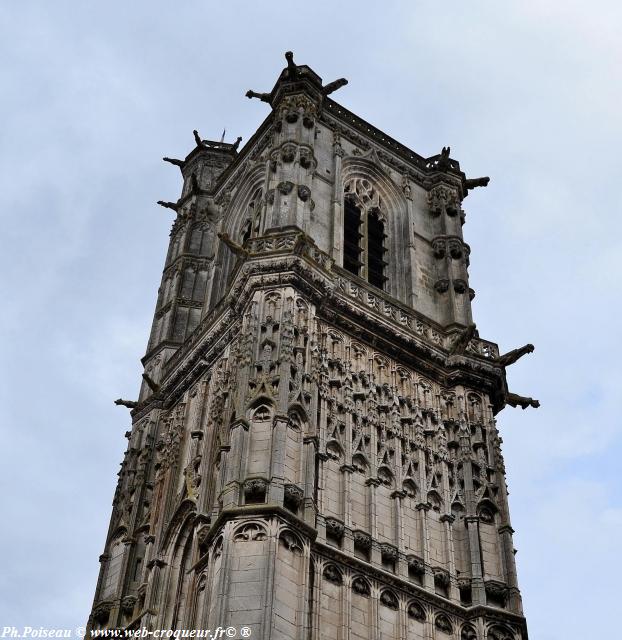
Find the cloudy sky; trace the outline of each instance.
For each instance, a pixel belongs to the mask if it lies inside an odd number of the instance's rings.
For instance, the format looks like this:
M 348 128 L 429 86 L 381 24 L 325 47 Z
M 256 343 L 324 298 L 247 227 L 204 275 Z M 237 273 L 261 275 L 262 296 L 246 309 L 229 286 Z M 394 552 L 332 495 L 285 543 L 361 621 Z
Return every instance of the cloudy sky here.
M 72 627 L 87 621 L 130 415 L 111 400 L 135 397 L 171 222 L 171 214 L 154 203 L 179 197 L 179 171 L 161 161 L 163 154 L 183 158 L 193 147 L 192 128 L 207 138 L 250 136 L 267 113 L 267 105 L 244 98 L 245 90 L 269 91 L 284 64 L 283 51 L 293 49 L 297 63 L 311 65 L 327 82 L 344 75 L 351 82 L 333 98 L 426 157 L 448 145 L 469 176 L 491 175 L 490 187 L 473 192 L 465 202 L 465 235 L 472 248 L 471 285 L 477 292 L 473 310 L 482 337 L 498 342 L 503 351 L 533 341 L 537 350 L 510 368 L 511 390 L 541 399 L 540 410 L 506 409 L 499 418 L 504 441 L 520 583 L 531 637 L 540 640 L 611 637 L 610 619 L 618 606 L 622 520 L 620 388 L 621 205 L 620 165 L 622 69 L 621 6 L 618 2 L 568 0 L 355 2 L 88 2 L 7 0 L 0 5 L 0 179 L 2 311 L 0 403 L 2 433 L 0 558 L 0 625 Z

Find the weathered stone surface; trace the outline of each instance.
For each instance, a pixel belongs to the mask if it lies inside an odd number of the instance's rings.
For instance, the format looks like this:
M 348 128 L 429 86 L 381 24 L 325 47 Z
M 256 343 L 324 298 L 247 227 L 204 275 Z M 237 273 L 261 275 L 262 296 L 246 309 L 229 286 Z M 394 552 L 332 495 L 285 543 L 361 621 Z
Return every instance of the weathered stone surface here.
M 468 181 L 447 149 L 426 160 L 326 97 L 344 82 L 325 84 L 309 67 L 296 65 L 288 54 L 288 64 L 271 93 L 248 92 L 271 106 L 271 113 L 245 148 L 202 140 L 195 131 L 196 148 L 178 165 L 185 180 L 180 200 L 172 206 L 176 214 L 144 366 L 145 378 L 138 401 L 121 402 L 132 410 L 133 424 L 113 503 L 113 512 L 89 626 L 123 628 L 138 617 L 147 629 L 250 626 L 253 638 L 344 638 L 348 628 L 352 639 L 527 638 L 515 569 L 502 454 L 494 415 L 510 400 L 503 368 L 534 348 L 530 345 L 500 357 L 496 345 L 480 338 L 472 320 L 462 202 L 468 190 L 486 180 Z

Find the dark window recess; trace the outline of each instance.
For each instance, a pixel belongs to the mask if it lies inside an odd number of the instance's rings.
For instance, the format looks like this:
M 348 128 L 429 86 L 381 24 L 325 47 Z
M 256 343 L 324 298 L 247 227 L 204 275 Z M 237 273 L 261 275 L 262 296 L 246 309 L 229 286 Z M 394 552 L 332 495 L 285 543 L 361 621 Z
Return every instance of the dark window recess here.
M 379 218 L 376 212 L 372 211 L 368 213 L 367 225 L 368 229 L 368 281 L 373 285 L 383 290 L 384 284 L 387 279 L 384 275 L 384 270 L 387 263 L 384 259 L 385 248 L 384 243 L 385 236 L 384 231 L 384 224 Z
M 355 206 L 353 202 L 346 197 L 344 205 L 344 268 L 348 271 L 356 275 L 360 275 L 362 263 L 360 259 L 361 257 L 361 235 L 360 231 L 361 219 L 361 213 L 359 208 Z
M 247 220 L 243 228 L 242 235 L 242 244 L 243 244 L 251 238 L 252 226 L 251 220 Z
M 251 201 L 248 206 L 248 216 L 241 231 L 242 244 L 250 239 L 259 235 L 261 224 L 261 209 L 262 189 L 258 188 L 254 193 Z
M 142 560 L 142 558 L 137 558 L 135 563 L 135 567 L 133 579 L 135 581 L 139 579 L 140 575 L 140 571 Z

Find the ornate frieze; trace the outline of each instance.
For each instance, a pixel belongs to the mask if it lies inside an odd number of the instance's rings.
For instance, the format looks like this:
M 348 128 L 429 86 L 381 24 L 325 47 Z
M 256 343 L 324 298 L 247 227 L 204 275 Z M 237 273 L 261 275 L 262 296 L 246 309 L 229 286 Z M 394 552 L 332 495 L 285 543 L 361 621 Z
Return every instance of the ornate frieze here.
M 247 499 L 262 499 L 265 495 L 267 490 L 268 484 L 266 480 L 261 478 L 255 478 L 244 481 L 244 493 Z
M 297 507 L 301 504 L 304 494 L 303 490 L 299 487 L 295 485 L 291 484 L 286 484 L 284 488 L 285 503 Z
M 389 544 L 384 543 L 380 545 L 381 556 L 383 560 L 390 562 L 396 562 L 398 555 L 398 551 L 394 546 Z
M 337 539 L 341 539 L 344 534 L 344 524 L 338 520 L 334 518 L 328 517 L 325 522 L 327 535 L 329 535 Z

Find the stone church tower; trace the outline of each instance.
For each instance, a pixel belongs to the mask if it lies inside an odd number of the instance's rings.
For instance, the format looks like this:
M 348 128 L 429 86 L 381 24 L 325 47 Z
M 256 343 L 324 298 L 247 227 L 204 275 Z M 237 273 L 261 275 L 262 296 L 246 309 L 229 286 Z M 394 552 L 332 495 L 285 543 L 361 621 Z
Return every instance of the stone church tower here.
M 525 407 L 538 402 L 509 392 L 504 368 L 534 348 L 529 345 L 499 357 L 497 345 L 480 338 L 472 320 L 468 246 L 463 239 L 463 201 L 471 188 L 487 185 L 488 178 L 468 179 L 447 150 L 425 159 L 327 97 L 347 81 L 326 83 L 309 67 L 296 65 L 291 54 L 271 93 L 247 93 L 268 104 L 268 116 L 245 146 L 202 140 L 195 130 L 196 146 L 184 160 L 164 159 L 180 168 L 184 187 L 177 203 L 159 202 L 175 214 L 137 401 L 117 400 L 131 409 L 132 419 L 89 624 L 89 628 L 212 629 L 248 626 L 252 638 L 274 640 L 525 640 L 527 635 L 517 580 L 503 460 L 495 416 L 507 404 Z

